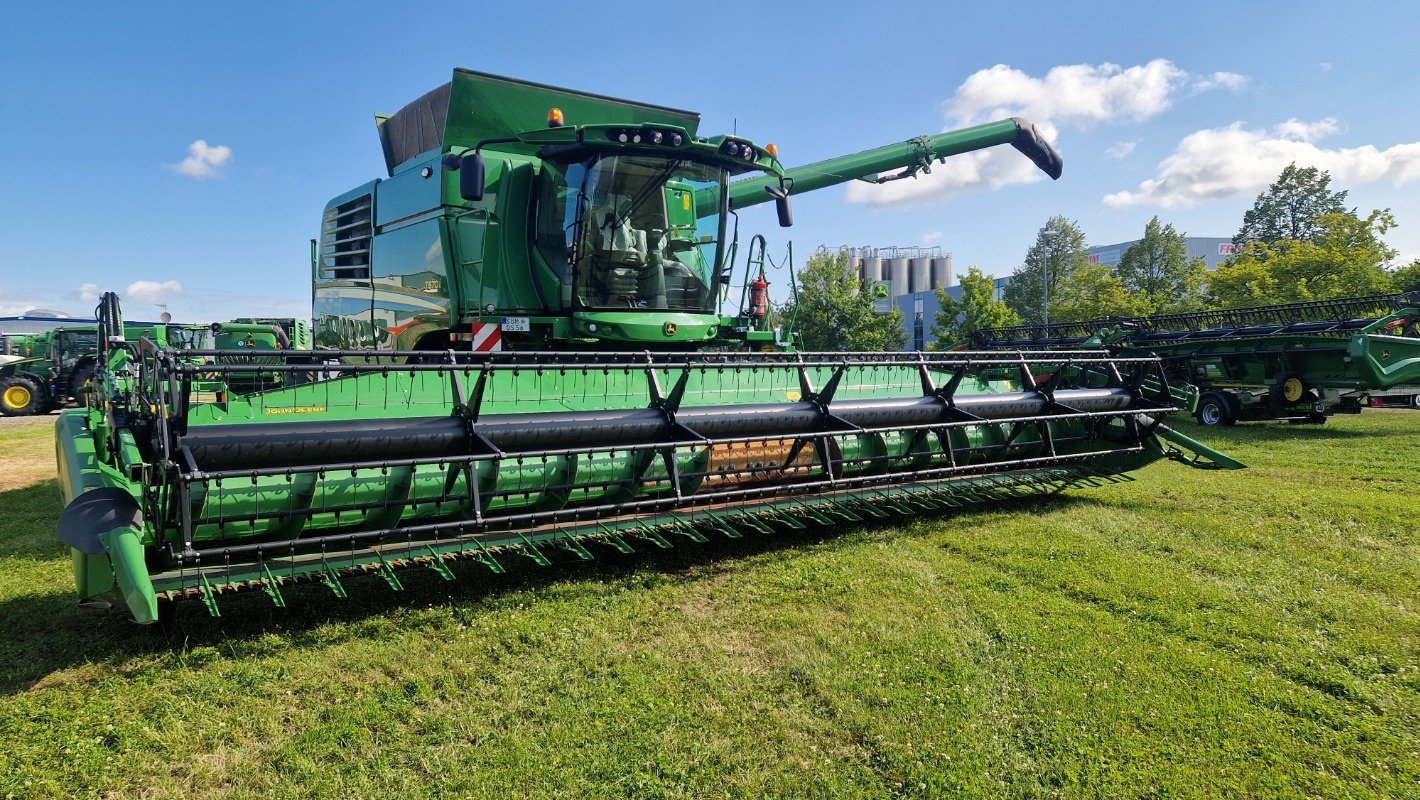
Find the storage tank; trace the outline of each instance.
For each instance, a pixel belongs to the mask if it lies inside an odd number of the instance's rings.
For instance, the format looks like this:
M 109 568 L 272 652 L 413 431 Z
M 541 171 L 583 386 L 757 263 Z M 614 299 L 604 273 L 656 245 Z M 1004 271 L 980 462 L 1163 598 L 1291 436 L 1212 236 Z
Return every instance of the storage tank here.
M 863 264 L 862 271 L 862 281 L 865 286 L 870 286 L 874 283 L 885 279 L 883 265 L 883 261 L 882 257 L 872 256 L 862 259 Z
M 913 293 L 927 291 L 932 288 L 930 281 L 932 258 L 923 256 L 910 259 L 909 264 L 909 275 L 910 283 L 908 291 Z
M 909 293 L 910 279 L 909 259 L 905 257 L 896 257 L 888 260 L 887 269 L 888 278 L 891 282 L 891 290 L 894 297 Z
M 862 263 L 863 259 L 858 255 L 850 253 L 845 268 L 847 275 L 851 277 L 862 278 Z
M 932 288 L 945 288 L 953 285 L 954 281 L 952 258 L 950 254 L 945 256 L 933 258 L 931 268 L 931 276 Z

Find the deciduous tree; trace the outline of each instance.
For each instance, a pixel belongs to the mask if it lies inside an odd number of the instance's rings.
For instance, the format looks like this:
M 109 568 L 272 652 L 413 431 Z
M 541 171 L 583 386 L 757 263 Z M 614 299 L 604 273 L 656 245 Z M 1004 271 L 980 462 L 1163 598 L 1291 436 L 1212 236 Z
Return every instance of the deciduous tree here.
M 1025 321 L 1035 323 L 1043 321 L 1045 308 L 1044 297 L 1048 283 L 1051 310 L 1057 305 L 1061 287 L 1070 280 L 1075 271 L 1088 263 L 1085 253 L 1086 243 L 1084 234 L 1077 224 L 1063 216 L 1054 216 L 1038 232 L 1036 240 L 1027 253 L 1024 264 L 1014 275 L 1004 292 L 1004 302 Z M 1049 315 L 1054 320 L 1053 309 Z
M 1390 274 L 1394 290 L 1398 292 L 1420 292 L 1420 258 L 1408 265 L 1401 267 Z
M 797 318 L 796 323 L 804 349 L 819 351 L 887 351 L 903 349 L 907 339 L 901 311 L 896 309 L 884 314 L 874 311 L 870 287 L 863 286 L 851 269 L 848 252 L 821 252 L 810 257 L 799 275 Z M 791 307 L 784 318 L 794 313 Z
M 995 296 L 995 283 L 991 276 L 985 275 L 978 266 L 970 266 L 960 280 L 961 300 L 954 299 L 941 287 L 935 291 L 940 308 L 933 321 L 930 334 L 935 338 L 930 349 L 945 349 L 966 340 L 968 335 L 978 330 L 1019 324 L 1020 318 L 1013 310 Z
M 1258 195 L 1253 208 L 1245 213 L 1242 227 L 1234 238 L 1234 242 L 1239 245 L 1255 242 L 1272 245 L 1285 241 L 1312 241 L 1321 231 L 1320 219 L 1325 214 L 1346 213 L 1345 202 L 1347 191 L 1334 192 L 1329 189 L 1331 179 L 1328 172 L 1312 167 L 1300 167 L 1294 162 L 1283 170 L 1276 181 L 1264 192 Z
M 1059 322 L 1085 321 L 1105 317 L 1134 317 L 1149 314 L 1149 307 L 1143 297 L 1129 290 L 1118 276 L 1105 266 L 1087 263 L 1076 268 L 1057 296 L 1052 297 L 1052 321 Z
M 1350 212 L 1323 213 L 1318 219 L 1316 229 L 1309 240 L 1284 239 L 1275 243 L 1255 242 L 1246 245 L 1238 256 L 1207 276 L 1206 301 L 1211 308 L 1222 308 L 1304 301 L 1386 293 L 1392 290 L 1394 279 L 1383 267 L 1396 254 L 1380 238 L 1396 224 L 1389 210 L 1376 210 L 1363 219 Z
M 1125 288 L 1136 296 L 1147 313 L 1167 313 L 1195 310 L 1201 306 L 1200 290 L 1206 269 L 1202 258 L 1188 258 L 1185 236 L 1177 232 L 1171 224 L 1162 224 L 1156 215 L 1146 226 L 1143 238 L 1125 250 L 1114 270 Z

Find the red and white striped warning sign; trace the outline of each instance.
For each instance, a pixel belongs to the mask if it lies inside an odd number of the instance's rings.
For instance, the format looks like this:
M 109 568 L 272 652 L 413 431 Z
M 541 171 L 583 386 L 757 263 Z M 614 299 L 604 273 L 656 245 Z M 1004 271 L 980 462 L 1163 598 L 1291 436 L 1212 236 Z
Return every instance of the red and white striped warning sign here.
M 471 342 L 471 350 L 478 352 L 502 351 L 502 331 L 499 323 L 491 323 L 473 322 L 471 326 L 471 331 L 466 333 L 450 333 L 450 340 Z

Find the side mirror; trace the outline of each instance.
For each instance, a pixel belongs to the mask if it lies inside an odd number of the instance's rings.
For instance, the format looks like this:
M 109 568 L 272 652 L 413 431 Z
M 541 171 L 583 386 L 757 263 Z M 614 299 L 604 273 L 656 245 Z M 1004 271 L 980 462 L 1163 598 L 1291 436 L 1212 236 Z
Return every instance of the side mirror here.
M 460 196 L 467 201 L 481 201 L 484 196 L 485 168 L 481 153 L 475 152 L 462 158 L 460 168 Z
M 777 188 L 769 186 L 764 187 L 766 192 L 775 198 L 776 209 L 780 226 L 785 228 L 793 226 L 793 217 L 788 188 L 781 185 Z

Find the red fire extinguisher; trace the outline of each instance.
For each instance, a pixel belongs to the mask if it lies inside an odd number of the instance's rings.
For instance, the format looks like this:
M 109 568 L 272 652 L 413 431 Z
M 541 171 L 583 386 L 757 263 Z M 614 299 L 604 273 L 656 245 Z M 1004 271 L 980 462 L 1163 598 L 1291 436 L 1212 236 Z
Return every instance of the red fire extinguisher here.
M 750 317 L 757 322 L 761 321 L 766 317 L 768 309 L 768 297 L 767 290 L 769 285 L 765 274 L 762 270 L 760 274 L 750 285 L 749 312 Z

